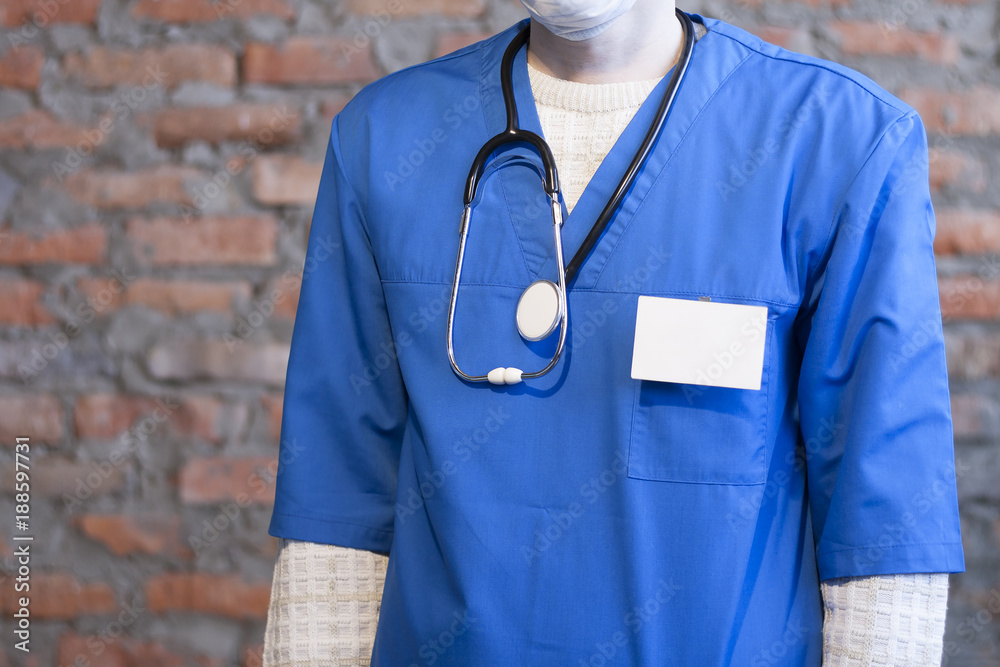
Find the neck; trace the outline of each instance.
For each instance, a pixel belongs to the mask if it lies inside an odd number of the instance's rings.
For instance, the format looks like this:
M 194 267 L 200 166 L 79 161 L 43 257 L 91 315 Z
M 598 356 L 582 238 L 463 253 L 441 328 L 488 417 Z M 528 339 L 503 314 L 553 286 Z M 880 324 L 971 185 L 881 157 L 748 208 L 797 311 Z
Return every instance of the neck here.
M 612 83 L 649 80 L 665 76 L 679 56 L 683 37 L 683 30 L 675 15 L 675 2 L 660 0 L 637 0 L 632 8 L 601 33 L 589 39 L 573 41 L 558 37 L 537 22 L 533 21 L 528 47 L 528 62 L 536 69 L 553 77 L 583 83 Z

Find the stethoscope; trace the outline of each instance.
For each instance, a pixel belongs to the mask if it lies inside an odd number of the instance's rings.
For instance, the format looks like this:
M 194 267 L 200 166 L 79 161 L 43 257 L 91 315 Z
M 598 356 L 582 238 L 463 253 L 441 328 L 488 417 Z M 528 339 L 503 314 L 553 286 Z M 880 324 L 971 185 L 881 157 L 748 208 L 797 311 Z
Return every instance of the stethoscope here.
M 542 376 L 555 367 L 561 357 L 568 328 L 567 288 L 588 256 L 629 190 L 665 122 L 692 55 L 694 39 L 694 28 L 690 17 L 679 9 L 675 9 L 684 33 L 682 53 L 658 108 L 656 116 L 629 167 L 576 254 L 567 267 L 564 263 L 561 232 L 563 221 L 557 170 L 550 147 L 539 135 L 519 127 L 512 82 L 513 62 L 518 51 L 529 40 L 530 22 L 508 45 L 501 62 L 501 86 L 506 112 L 507 128 L 492 138 L 481 148 L 474 161 L 466 183 L 463 212 L 460 225 L 460 241 L 450 301 L 447 328 L 447 350 L 450 363 L 456 375 L 469 382 L 489 382 L 495 385 L 515 384 Z M 536 280 L 525 289 L 517 304 L 516 321 L 519 334 L 527 341 L 538 341 L 547 338 L 559 325 L 560 331 L 557 346 L 550 361 L 538 371 L 524 372 L 516 368 L 497 367 L 484 375 L 470 375 L 461 370 L 455 359 L 453 341 L 454 317 L 473 203 L 490 155 L 502 145 L 519 142 L 528 143 L 536 149 L 541 159 L 544 171 L 539 170 L 551 207 L 558 276 L 558 285 L 546 279 Z

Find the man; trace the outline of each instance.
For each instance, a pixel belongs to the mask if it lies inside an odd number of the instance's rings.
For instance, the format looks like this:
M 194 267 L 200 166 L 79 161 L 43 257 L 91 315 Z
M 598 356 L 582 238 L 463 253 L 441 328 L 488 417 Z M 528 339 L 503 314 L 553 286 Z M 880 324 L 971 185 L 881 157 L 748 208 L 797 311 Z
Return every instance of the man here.
M 926 137 L 917 113 L 865 77 L 836 64 L 785 51 L 722 22 L 691 15 L 697 41 L 665 124 L 630 188 L 570 286 L 565 350 L 551 373 L 510 386 L 468 382 L 452 371 L 445 348 L 466 176 L 479 148 L 506 126 L 500 71 L 503 53 L 525 23 L 449 56 L 395 73 L 365 88 L 334 121 L 309 241 L 313 269 L 304 278 L 289 363 L 276 502 L 269 533 L 281 539 L 268 622 L 265 664 L 455 665 L 700 665 L 939 665 L 949 572 L 964 571 L 958 520 L 948 388 L 933 252 L 934 219 L 928 192 Z M 576 253 L 640 146 L 681 57 L 685 31 L 672 3 L 657 0 L 525 2 L 532 19 L 529 43 L 513 59 L 512 86 L 521 128 L 548 138 L 562 179 L 567 257 Z M 531 149 L 504 147 L 493 157 L 528 156 L 486 176 L 477 191 L 454 318 L 454 357 L 475 375 L 501 366 L 535 370 L 556 354 L 558 334 L 533 343 L 519 338 L 513 317 L 526 284 L 559 275 L 548 212 Z

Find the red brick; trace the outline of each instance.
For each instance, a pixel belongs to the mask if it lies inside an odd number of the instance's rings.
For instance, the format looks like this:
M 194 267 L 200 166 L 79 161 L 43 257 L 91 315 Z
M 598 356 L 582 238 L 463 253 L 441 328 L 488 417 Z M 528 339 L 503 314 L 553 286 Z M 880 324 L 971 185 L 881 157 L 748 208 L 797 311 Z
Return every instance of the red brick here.
M 986 167 L 982 161 L 956 148 L 931 148 L 929 152 L 929 178 L 932 191 L 937 192 L 947 188 L 952 188 L 980 193 L 985 192 L 987 186 Z
M 139 421 L 148 418 L 156 419 L 166 415 L 165 427 L 174 433 L 198 437 L 213 443 L 221 442 L 223 435 L 221 428 L 222 405 L 218 398 L 207 396 L 188 395 L 179 401 L 172 399 L 158 399 L 154 397 L 95 393 L 79 397 L 74 407 L 74 426 L 76 435 L 81 438 L 98 438 L 109 439 L 118 437 L 128 431 Z
M 139 258 L 154 265 L 230 264 L 257 265 L 270 265 L 274 263 L 277 226 L 275 219 L 270 217 L 214 218 L 205 217 L 191 222 L 173 218 L 133 219 L 127 222 L 126 234 Z
M 254 553 L 259 555 L 267 561 L 274 562 L 278 555 L 279 539 L 262 532 L 255 536 L 257 538 L 253 541 Z
M 264 43 L 253 43 L 247 44 L 243 60 L 244 79 L 249 83 L 262 83 L 284 85 L 321 85 L 371 81 L 378 77 L 379 73 L 372 59 L 370 47 L 359 48 L 348 38 L 322 37 L 294 37 L 277 46 Z
M 248 646 L 243 649 L 240 667 L 263 667 L 263 657 L 264 643 L 259 643 L 252 646 Z
M 801 28 L 793 28 L 781 26 L 762 26 L 753 30 L 753 33 L 765 41 L 790 50 L 801 50 L 803 46 L 808 40 L 808 32 Z
M 74 425 L 76 435 L 81 438 L 111 438 L 116 437 L 130 429 L 137 419 L 151 414 L 158 406 L 155 399 L 151 397 L 129 396 L 106 394 L 89 394 L 78 398 L 74 407 Z M 161 408 L 161 412 L 167 412 L 167 408 Z
M 88 584 L 82 583 L 70 574 L 60 572 L 48 573 L 32 572 L 30 596 L 30 610 L 32 618 L 39 620 L 69 620 L 85 615 L 109 613 L 117 609 L 114 592 L 109 585 L 103 582 Z M 17 598 L 25 594 L 14 590 L 13 586 L 5 585 L 0 590 L 0 607 L 6 615 L 16 609 Z
M 180 517 L 173 515 L 147 513 L 138 515 L 114 514 L 105 515 L 89 514 L 74 517 L 73 524 L 86 536 L 105 545 L 111 553 L 120 556 L 138 553 L 156 555 L 165 554 L 184 557 L 192 556 L 191 551 L 183 543 Z
M 440 57 L 446 55 L 470 45 L 487 38 L 491 36 L 490 33 L 474 31 L 475 32 L 447 32 L 438 35 L 434 55 L 434 57 Z
M 37 281 L 22 279 L 0 279 L 0 302 L 3 306 L 0 310 L 0 324 L 27 327 L 36 327 L 51 324 L 56 321 L 41 302 L 40 298 L 45 290 L 45 285 Z
M 323 163 L 307 162 L 299 157 L 291 155 L 274 155 L 259 157 L 254 164 L 253 173 L 253 188 L 254 196 L 260 203 L 270 205 L 314 205 L 317 196 Z
M 265 394 L 260 397 L 261 403 L 268 418 L 270 436 L 273 442 L 277 445 L 280 440 L 281 421 L 283 410 L 283 396 L 279 394 Z
M 899 92 L 900 98 L 918 110 L 928 132 L 942 132 L 973 135 L 986 135 L 1000 133 L 1000 89 L 984 86 L 960 92 L 951 92 L 930 88 L 905 88 Z
M 266 457 L 242 458 L 237 459 L 220 457 L 193 459 L 180 470 L 178 483 L 181 500 L 189 504 L 208 504 L 248 498 L 254 502 L 266 504 L 273 503 L 274 496 L 273 481 L 277 468 L 277 459 Z
M 63 494 L 85 501 L 81 496 L 94 497 L 111 493 L 120 489 L 123 483 L 121 466 L 106 466 L 104 471 L 98 470 L 98 462 L 87 463 L 74 461 L 60 456 L 37 456 L 34 461 L 34 473 L 32 477 L 32 493 L 40 497 L 65 498 Z M 13 463 L 8 463 L 0 471 L 4 475 L 0 479 L 0 490 L 10 493 L 13 489 L 14 469 Z
M 4 445 L 13 447 L 16 437 L 30 437 L 31 444 L 41 443 L 52 444 L 59 443 L 63 438 L 63 413 L 60 403 L 55 396 L 44 394 L 33 395 L 22 394 L 0 396 L 0 441 Z
M 236 299 L 249 300 L 252 292 L 250 283 L 245 281 L 234 282 L 180 281 L 149 279 L 137 279 L 128 289 L 125 294 L 124 304 L 141 304 L 171 315 L 207 311 L 226 313 L 232 312 Z
M 281 278 L 272 282 L 267 290 L 261 297 L 274 306 L 274 316 L 291 321 L 295 319 L 300 292 L 301 282 L 301 275 L 290 271 L 283 274 Z
M 179 611 L 212 614 L 239 619 L 248 618 L 262 619 L 266 617 L 270 594 L 270 583 L 247 583 L 238 575 L 221 575 L 205 573 L 174 573 L 155 576 L 148 580 L 146 587 L 147 606 L 151 612 Z
M 942 255 L 959 254 L 975 255 L 1000 252 L 1000 211 L 982 210 L 940 209 L 936 211 L 936 231 L 934 245 L 935 252 Z
M 941 298 L 942 317 L 946 319 L 968 319 L 989 320 L 1000 319 L 1000 280 L 984 281 L 978 276 L 953 276 L 939 279 L 939 290 Z
M 959 55 L 959 46 L 957 40 L 951 35 L 929 32 L 916 32 L 904 27 L 881 22 L 847 21 L 835 21 L 830 26 L 839 39 L 841 50 L 847 55 L 880 55 L 918 57 L 928 61 L 951 65 L 957 62 Z
M 1000 421 L 1000 406 L 992 399 L 981 394 L 968 394 L 951 394 L 951 407 L 953 422 L 954 437 L 997 437 L 997 425 Z
M 44 63 L 44 53 L 39 47 L 31 46 L 9 47 L 0 57 L 0 87 L 18 88 L 29 90 L 36 90 L 40 82 L 41 69 Z
M 102 0 L 4 0 L 0 7 L 0 24 L 9 27 L 15 27 L 25 23 L 29 23 L 38 28 L 43 28 L 51 23 L 73 23 L 94 24 Z
M 148 18 L 158 21 L 178 23 L 211 22 L 222 19 L 240 19 L 264 14 L 286 19 L 294 18 L 294 11 L 288 0 L 140 0 L 132 9 L 132 16 L 139 18 Z
M 74 228 L 40 233 L 4 231 L 4 236 L 0 246 L 0 265 L 21 265 L 51 263 L 67 263 L 96 264 L 104 261 L 107 250 L 107 232 L 98 222 Z
M 99 208 L 141 208 L 155 202 L 174 203 L 192 205 L 194 200 L 186 187 L 202 180 L 203 174 L 195 168 L 169 165 L 156 167 L 132 171 L 82 169 L 65 178 L 63 185 L 68 194 L 82 203 Z
M 433 14 L 444 16 L 470 18 L 482 15 L 486 7 L 486 0 L 422 0 L 418 2 L 413 2 L 409 0 L 346 0 L 345 4 L 347 11 L 357 14 L 373 14 L 377 16 L 404 17 L 420 16 Z
M 223 406 L 218 398 L 207 396 L 195 396 L 189 395 L 184 398 L 178 411 L 173 417 L 172 426 L 175 432 L 183 434 L 196 436 L 210 442 L 218 444 L 224 440 L 224 426 L 222 422 Z
M 200 312 L 232 313 L 236 300 L 249 301 L 253 290 L 247 281 L 233 282 L 166 280 L 143 278 L 129 282 L 127 287 L 117 278 L 87 278 L 77 279 L 77 291 L 87 299 L 87 303 L 98 313 L 108 312 L 127 305 L 143 305 L 171 316 Z M 276 309 L 280 308 L 282 304 L 277 304 Z
M 70 146 L 79 146 L 81 151 L 88 152 L 101 144 L 107 136 L 107 129 L 112 121 L 110 117 L 103 121 L 105 130 L 100 129 L 100 125 L 96 127 L 85 127 L 72 123 L 60 121 L 47 112 L 37 110 L 33 110 L 23 114 L 0 121 L 0 147 L 21 149 L 26 147 L 39 148 L 48 148 Z
M 328 125 L 333 119 L 344 107 L 350 99 L 350 96 L 339 95 L 327 98 L 322 101 L 320 113 Z
M 165 109 L 150 115 L 143 116 L 141 122 L 152 125 L 154 137 L 160 147 L 173 147 L 180 146 L 190 141 L 199 140 L 215 144 L 225 141 L 249 140 L 257 144 L 266 146 L 285 144 L 298 138 L 301 124 L 301 116 L 298 110 L 264 104 L 238 106 Z
M 91 277 L 77 279 L 76 289 L 86 300 L 87 305 L 98 315 L 113 311 L 120 307 L 123 301 L 125 288 L 123 282 L 117 278 L 107 277 L 96 278 Z
M 286 344 L 271 343 L 263 344 L 251 344 L 235 337 L 227 340 L 174 340 L 159 344 L 150 351 L 147 362 L 151 375 L 162 380 L 183 380 L 210 379 L 261 383 L 274 386 L 283 384 L 287 366 L 288 348 Z
M 197 81 L 213 83 L 222 86 L 233 86 L 236 82 L 236 59 L 231 51 L 220 46 L 205 44 L 173 44 L 160 48 L 150 48 L 142 50 L 127 50 L 96 46 L 83 53 L 74 53 L 63 57 L 63 68 L 66 74 L 88 86 L 101 88 L 128 85 L 164 86 L 171 89 L 186 81 Z
M 104 639 L 91 635 L 85 636 L 66 631 L 59 636 L 58 651 L 58 664 L 67 666 L 86 665 L 90 667 L 223 667 L 222 659 L 199 655 L 184 655 L 172 652 L 159 642 L 136 640 L 126 636 L 108 636 Z M 124 605 L 120 613 L 115 615 L 116 619 L 120 617 L 131 623 L 134 615 L 140 613 L 139 609 Z
M 1000 335 L 993 334 L 961 333 L 954 333 L 946 331 L 946 344 L 949 379 L 954 380 L 967 380 L 971 381 L 989 378 L 995 379 L 1000 378 Z

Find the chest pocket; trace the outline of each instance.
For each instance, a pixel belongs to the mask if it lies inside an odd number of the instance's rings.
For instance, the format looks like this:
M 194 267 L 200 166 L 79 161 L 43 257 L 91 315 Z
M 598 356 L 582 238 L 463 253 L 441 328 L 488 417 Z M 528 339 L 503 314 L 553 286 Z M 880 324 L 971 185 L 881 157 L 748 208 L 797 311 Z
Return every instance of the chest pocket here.
M 637 382 L 629 446 L 628 473 L 629 478 L 689 483 L 744 485 L 766 483 L 768 408 L 768 388 L 776 380 L 769 377 L 774 339 L 774 319 L 767 322 L 761 385 L 759 390 L 729 388 L 642 380 Z

